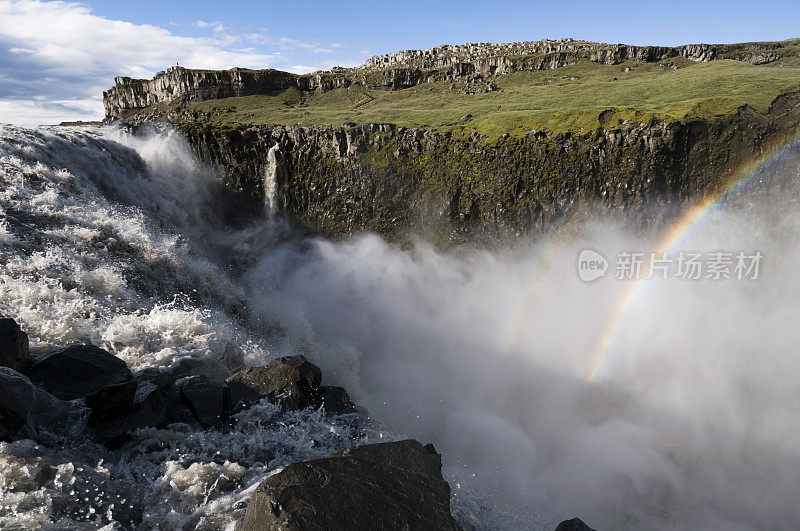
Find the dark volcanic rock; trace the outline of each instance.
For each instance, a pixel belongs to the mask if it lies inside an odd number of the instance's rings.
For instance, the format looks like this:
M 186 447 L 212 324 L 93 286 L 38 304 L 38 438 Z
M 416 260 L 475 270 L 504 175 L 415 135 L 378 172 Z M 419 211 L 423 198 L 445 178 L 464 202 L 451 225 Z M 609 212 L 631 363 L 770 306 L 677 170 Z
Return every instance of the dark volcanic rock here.
M 145 380 L 140 380 L 137 385 L 132 407 L 121 415 L 93 425 L 95 437 L 106 444 L 111 444 L 122 441 L 127 433 L 136 429 L 148 427 L 158 427 L 164 425 L 167 419 L 166 405 L 160 388 L 153 383 Z
M 227 417 L 229 397 L 227 386 L 223 383 L 215 381 L 205 376 L 192 376 L 185 379 L 180 387 L 180 402 L 186 405 L 200 424 L 211 427 L 221 427 Z
M 173 375 L 155 368 L 145 368 L 135 373 L 133 377 L 138 382 L 146 381 L 152 383 L 156 386 L 163 392 L 169 389 L 174 383 L 177 378 Z
M 182 423 L 192 425 L 196 425 L 197 421 L 187 404 L 182 402 L 180 390 L 180 386 L 174 385 L 177 379 L 176 375 L 170 372 L 164 372 L 154 368 L 147 368 L 137 372 L 133 377 L 138 383 L 147 382 L 153 384 L 159 389 L 165 408 L 165 424 L 178 423 Z
M 59 435 L 65 435 L 81 431 L 89 411 L 78 403 L 60 400 L 49 393 L 35 386 L 28 378 L 8 367 L 0 367 L 0 433 L 9 441 L 15 434 L 37 440 L 48 433 Z
M 85 399 L 86 403 L 92 410 L 91 422 L 97 422 L 111 418 L 127 410 L 132 406 L 136 389 L 136 382 L 132 379 L 132 375 L 124 361 L 102 349 L 89 345 L 76 345 L 49 353 L 30 362 L 27 372 L 32 381 L 58 398 L 65 400 Z
M 563 521 L 557 526 L 555 531 L 595 531 L 587 525 L 581 520 L 578 518 L 572 518 L 572 519 Z
M 328 458 L 292 464 L 262 482 L 254 492 L 240 526 L 240 530 L 318 530 L 337 529 L 360 530 L 437 529 L 460 529 L 450 513 L 450 488 L 441 476 L 441 458 L 430 445 L 426 447 L 414 439 L 356 447 Z
M 27 373 L 33 382 L 46 389 L 56 397 L 66 400 L 90 397 L 109 386 L 132 381 L 132 374 L 123 360 L 98 347 L 87 345 L 76 345 L 57 350 L 33 360 L 28 367 Z
M 322 386 L 320 389 L 322 404 L 326 412 L 333 414 L 339 414 L 352 412 L 356 411 L 355 405 L 351 400 L 348 393 L 343 387 L 335 386 Z
M 272 400 L 278 400 L 286 407 L 290 409 L 302 409 L 320 403 L 319 389 L 322 377 L 320 368 L 309 362 L 301 355 L 280 358 L 272 361 L 265 366 L 245 369 L 237 372 L 226 380 L 231 390 L 231 404 L 250 403 L 266 397 Z
M 23 370 L 25 365 L 28 361 L 29 353 L 29 349 L 28 336 L 13 319 L 7 318 L 0 318 L 0 366 L 4 366 L 9 367 L 17 371 Z
M 134 402 L 134 398 L 137 390 L 137 383 L 133 380 L 117 383 L 113 383 L 86 397 L 86 403 L 92 410 L 92 414 L 90 418 L 90 423 L 99 422 L 108 419 L 113 418 L 131 407 Z

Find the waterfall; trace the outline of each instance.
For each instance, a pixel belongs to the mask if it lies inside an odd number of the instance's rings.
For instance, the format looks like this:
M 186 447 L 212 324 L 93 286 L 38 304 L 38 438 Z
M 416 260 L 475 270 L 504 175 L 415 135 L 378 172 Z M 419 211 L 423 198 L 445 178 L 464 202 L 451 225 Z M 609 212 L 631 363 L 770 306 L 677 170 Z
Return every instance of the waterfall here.
M 264 203 L 269 214 L 272 215 L 278 210 L 278 199 L 277 194 L 278 186 L 279 160 L 280 153 L 278 144 L 277 143 L 268 150 L 267 163 L 265 170 L 264 181 Z

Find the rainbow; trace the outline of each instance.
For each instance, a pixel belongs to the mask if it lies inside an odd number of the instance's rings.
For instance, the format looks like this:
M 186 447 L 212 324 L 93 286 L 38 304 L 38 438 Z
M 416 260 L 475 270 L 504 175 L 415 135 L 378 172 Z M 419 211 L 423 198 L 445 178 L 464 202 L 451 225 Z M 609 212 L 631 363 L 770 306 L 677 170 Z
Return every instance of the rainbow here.
M 690 207 L 680 219 L 662 239 L 654 250 L 658 253 L 672 250 L 687 236 L 689 232 L 728 197 L 746 186 L 758 174 L 780 158 L 786 149 L 800 139 L 800 132 L 793 131 L 776 142 L 760 156 L 755 157 L 733 172 L 726 185 L 719 190 Z M 609 356 L 609 351 L 628 313 L 646 286 L 646 278 L 649 274 L 649 268 L 638 279 L 634 280 L 620 299 L 597 342 L 592 352 L 588 380 L 595 381 L 601 374 Z

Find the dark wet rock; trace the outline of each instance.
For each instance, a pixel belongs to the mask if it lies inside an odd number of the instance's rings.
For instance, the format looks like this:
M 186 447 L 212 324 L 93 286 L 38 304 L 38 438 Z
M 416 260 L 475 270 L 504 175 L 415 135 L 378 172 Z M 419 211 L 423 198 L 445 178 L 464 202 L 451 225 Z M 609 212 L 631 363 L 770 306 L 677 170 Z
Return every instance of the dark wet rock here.
M 169 389 L 174 384 L 176 377 L 170 373 L 162 371 L 156 368 L 146 368 L 136 372 L 132 377 L 138 382 L 146 381 L 154 384 L 163 392 Z
M 213 380 L 205 376 L 192 376 L 185 379 L 180 386 L 180 400 L 191 412 L 194 417 L 202 426 L 221 428 L 227 417 L 229 398 L 229 392 L 227 387 L 224 383 Z
M 314 529 L 385 530 L 410 529 L 460 529 L 450 512 L 450 488 L 441 476 L 441 458 L 431 446 L 424 446 L 414 439 L 351 448 L 342 453 L 327 458 L 289 465 L 280 472 L 264 480 L 255 490 L 239 528 L 243 530 L 299 530 Z
M 140 380 L 137 384 L 132 406 L 129 410 L 118 416 L 96 424 L 93 427 L 95 438 L 109 445 L 113 445 L 124 441 L 126 435 L 135 429 L 150 427 L 159 427 L 165 424 L 167 420 L 167 408 L 160 388 L 155 384 L 146 380 Z
M 303 409 L 310 406 L 319 405 L 320 401 L 319 390 L 322 376 L 320 368 L 307 361 L 305 357 L 300 355 L 277 358 L 263 367 L 253 367 L 239 371 L 227 379 L 231 392 L 231 405 L 252 403 L 266 397 L 273 401 L 280 401 L 287 409 Z
M 339 414 L 355 412 L 356 410 L 355 404 L 351 400 L 348 393 L 343 387 L 335 386 L 321 386 L 320 393 L 323 407 L 327 413 L 334 414 Z
M 134 402 L 134 398 L 137 390 L 137 382 L 132 380 L 111 384 L 86 397 L 86 405 L 92 409 L 92 413 L 89 419 L 90 423 L 100 422 L 115 417 L 129 409 Z
M 176 385 L 165 391 L 163 396 L 166 406 L 166 424 L 180 423 L 192 426 L 198 425 L 198 421 L 193 414 L 188 405 L 183 402 L 181 397 L 180 386 Z
M 572 519 L 563 521 L 557 526 L 555 531 L 595 531 L 587 525 L 581 520 L 578 518 L 572 518 Z
M 156 386 L 160 392 L 163 402 L 165 410 L 165 424 L 180 423 L 191 425 L 198 425 L 197 420 L 192 413 L 187 404 L 183 403 L 181 399 L 180 386 L 175 383 L 177 379 L 175 374 L 171 372 L 167 372 L 154 368 L 147 368 L 134 373 L 134 378 L 138 383 L 146 382 Z
M 72 400 L 91 396 L 108 386 L 132 381 L 132 374 L 123 360 L 98 347 L 90 345 L 75 345 L 48 353 L 32 361 L 28 366 L 27 373 L 33 382 L 46 389 L 56 397 L 66 400 Z
M 89 410 L 76 402 L 61 400 L 33 384 L 27 377 L 8 367 L 0 367 L 0 432 L 5 440 L 10 440 L 16 436 L 40 441 L 49 439 L 51 435 L 66 435 L 78 433 L 83 429 Z
M 109 419 L 126 411 L 132 406 L 136 389 L 136 384 L 129 369 L 123 360 L 98 347 L 87 345 L 76 345 L 52 352 L 35 359 L 28 365 L 27 374 L 34 383 L 62 400 L 84 399 L 92 411 L 90 422 L 98 422 Z
M 27 335 L 12 318 L 0 318 L 0 366 L 9 367 L 17 371 L 22 371 L 29 360 L 29 344 Z

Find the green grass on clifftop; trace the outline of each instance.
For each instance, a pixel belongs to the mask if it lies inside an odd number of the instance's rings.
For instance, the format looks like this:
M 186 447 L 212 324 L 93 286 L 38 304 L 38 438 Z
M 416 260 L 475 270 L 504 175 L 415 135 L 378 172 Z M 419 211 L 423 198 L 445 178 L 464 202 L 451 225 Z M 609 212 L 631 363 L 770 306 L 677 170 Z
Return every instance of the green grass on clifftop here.
M 210 114 L 212 121 L 216 123 L 338 125 L 349 123 L 393 123 L 403 126 L 470 132 L 476 131 L 493 139 L 504 133 L 521 136 L 533 128 L 539 130 L 585 132 L 603 126 L 612 127 L 625 119 L 644 123 L 654 117 L 667 120 L 706 118 L 725 114 L 746 103 L 763 113 L 767 111 L 773 99 L 781 93 L 800 90 L 800 61 L 791 57 L 765 66 L 730 60 L 695 63 L 679 58 L 659 63 L 629 63 L 607 66 L 585 61 L 558 69 L 539 72 L 520 72 L 494 79 L 502 91 L 478 94 L 462 94 L 448 83 L 440 82 L 397 91 L 368 90 L 359 85 L 322 94 L 303 94 L 294 88 L 277 95 L 261 95 L 190 103 L 190 109 Z M 600 113 L 610 109 L 614 112 L 604 114 L 604 123 L 600 123 Z M 468 122 L 461 122 L 460 118 L 468 114 L 473 116 Z

